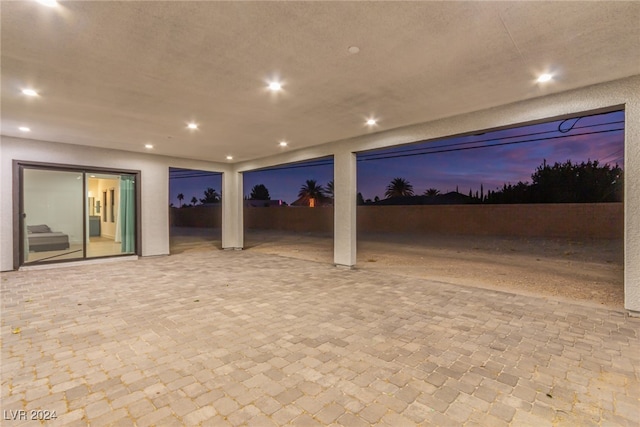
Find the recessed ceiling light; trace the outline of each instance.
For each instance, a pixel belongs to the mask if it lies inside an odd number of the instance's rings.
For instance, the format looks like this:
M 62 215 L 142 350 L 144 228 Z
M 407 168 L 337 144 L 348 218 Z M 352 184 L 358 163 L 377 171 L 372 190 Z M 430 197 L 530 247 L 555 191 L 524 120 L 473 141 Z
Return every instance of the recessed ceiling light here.
M 30 132 L 31 129 L 28 127 L 27 127 L 21 126 L 23 127 L 19 127 L 19 130 L 23 132 Z
M 90 175 L 91 178 L 95 178 L 97 176 L 93 175 Z
M 23 89 L 22 92 L 25 95 L 34 97 L 39 95 L 38 94 L 35 90 L 31 89 Z
M 548 73 L 544 73 L 539 76 L 537 80 L 538 83 L 543 83 L 551 81 L 553 77 L 552 75 Z
M 58 5 L 58 2 L 55 0 L 35 0 L 39 3 L 46 6 L 50 7 L 54 7 Z
M 188 126 L 188 128 L 193 130 L 198 129 L 198 124 L 197 124 L 193 122 L 192 123 L 188 123 L 187 128 Z
M 279 146 L 281 147 L 285 147 L 289 144 L 285 141 L 281 141 L 280 143 L 279 141 Z
M 348 52 L 351 54 L 355 54 L 359 53 L 360 49 L 359 47 L 355 46 L 351 46 L 348 48 Z
M 148 149 L 152 149 L 155 147 L 151 144 L 145 144 L 145 148 Z
M 270 82 L 268 86 L 269 90 L 274 91 L 278 91 L 282 90 L 282 84 L 276 81 L 272 81 L 274 82 Z
M 377 124 L 377 120 L 376 120 L 372 118 L 370 120 L 369 118 L 366 122 L 367 125 L 372 126 L 376 124 Z
M 227 155 L 226 158 L 228 160 L 232 160 L 233 158 L 233 156 Z

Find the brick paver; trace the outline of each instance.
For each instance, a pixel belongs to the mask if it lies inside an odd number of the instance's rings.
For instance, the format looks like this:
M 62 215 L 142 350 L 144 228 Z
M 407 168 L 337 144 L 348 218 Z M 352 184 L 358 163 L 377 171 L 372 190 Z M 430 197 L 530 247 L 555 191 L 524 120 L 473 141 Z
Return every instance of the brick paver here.
M 56 425 L 261 425 L 449 425 L 640 425 L 640 362 L 639 319 L 630 318 L 622 311 L 394 275 L 390 273 L 336 269 L 330 265 L 244 251 L 194 251 L 171 256 L 126 262 L 2 274 L 2 425 L 40 425 L 40 421 L 21 418 L 56 410 Z

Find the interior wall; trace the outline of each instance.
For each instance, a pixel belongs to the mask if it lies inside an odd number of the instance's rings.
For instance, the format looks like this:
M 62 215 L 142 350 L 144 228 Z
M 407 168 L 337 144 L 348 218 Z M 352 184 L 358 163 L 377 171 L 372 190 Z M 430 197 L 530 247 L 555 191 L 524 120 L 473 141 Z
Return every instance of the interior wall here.
M 45 224 L 53 231 L 68 234 L 70 244 L 82 244 L 83 228 L 83 206 L 82 202 L 83 186 L 82 180 L 77 178 L 81 173 L 62 172 L 32 169 L 24 170 L 25 179 L 24 192 L 24 211 L 26 215 L 26 225 L 33 225 Z
M 115 200 L 114 212 L 116 216 L 119 208 L 119 202 L 120 184 L 119 180 L 111 179 L 97 179 L 97 200 L 100 200 L 101 206 L 100 216 L 101 218 L 101 236 L 111 239 L 115 239 L 116 221 L 116 217 L 112 223 L 110 213 L 110 190 L 114 188 Z M 107 205 L 103 207 L 103 192 L 107 191 Z M 106 222 L 103 220 L 105 211 L 108 213 Z
M 89 178 L 87 181 L 87 185 L 88 197 L 93 198 L 94 202 L 93 203 L 93 214 L 91 210 L 92 206 L 88 205 L 88 211 L 87 211 L 89 216 L 96 215 L 95 208 L 95 201 L 99 200 L 98 185 L 98 180 Z

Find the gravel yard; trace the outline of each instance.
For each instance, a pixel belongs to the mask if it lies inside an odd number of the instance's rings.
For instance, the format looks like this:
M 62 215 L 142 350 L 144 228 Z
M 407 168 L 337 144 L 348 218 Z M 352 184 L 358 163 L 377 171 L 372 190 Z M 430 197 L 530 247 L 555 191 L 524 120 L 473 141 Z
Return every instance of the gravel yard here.
M 588 240 L 502 238 L 498 237 L 437 236 L 388 234 L 368 234 L 358 236 L 357 268 L 382 271 L 405 276 L 426 278 L 442 282 L 496 289 L 522 294 L 528 294 L 616 308 L 623 308 L 623 240 Z M 326 263 L 333 262 L 333 242 L 330 234 L 256 230 L 245 230 L 245 250 Z M 220 230 L 200 228 L 172 228 L 171 253 L 220 248 Z

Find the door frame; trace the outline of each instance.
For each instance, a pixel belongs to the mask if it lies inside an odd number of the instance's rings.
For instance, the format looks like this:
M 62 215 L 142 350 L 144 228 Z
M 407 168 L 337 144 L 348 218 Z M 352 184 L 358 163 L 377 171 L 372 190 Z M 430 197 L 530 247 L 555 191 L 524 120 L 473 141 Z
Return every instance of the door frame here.
M 136 241 L 134 255 L 141 256 L 142 241 L 141 232 L 141 170 L 134 170 L 76 165 L 60 164 L 54 163 L 13 160 L 12 164 L 13 186 L 12 204 L 13 208 L 13 264 L 14 270 L 18 270 L 22 265 L 24 246 L 24 232 L 21 226 L 21 214 L 24 209 L 23 181 L 24 177 L 23 172 L 25 168 L 66 172 L 77 172 L 83 174 L 83 219 L 87 216 L 86 195 L 86 174 L 91 172 L 133 175 L 135 179 L 135 207 L 136 211 L 135 230 Z M 43 261 L 38 265 L 92 260 L 102 258 L 98 257 L 86 258 L 86 235 L 88 231 L 86 221 L 83 220 L 83 253 L 81 258 L 70 260 L 61 260 Z M 130 254 L 110 255 L 106 257 L 131 256 Z

